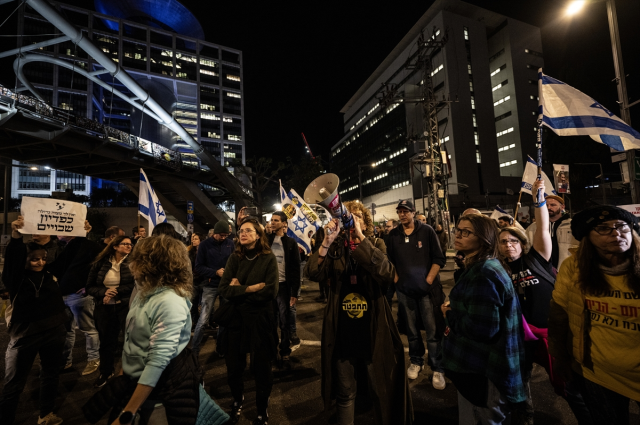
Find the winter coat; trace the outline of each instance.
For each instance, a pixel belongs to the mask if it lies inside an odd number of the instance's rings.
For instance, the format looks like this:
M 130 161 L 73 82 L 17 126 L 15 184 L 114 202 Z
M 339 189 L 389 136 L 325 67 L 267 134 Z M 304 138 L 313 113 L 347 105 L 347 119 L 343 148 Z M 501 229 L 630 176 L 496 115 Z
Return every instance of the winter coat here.
M 558 271 L 564 260 L 571 256 L 570 249 L 574 249 L 578 247 L 579 243 L 573 236 L 571 230 L 571 219 L 568 214 L 562 217 L 559 224 L 552 222 L 549 223 L 549 231 L 552 237 L 553 251 L 551 261 L 554 263 L 553 259 L 557 257 L 557 264 L 554 265 Z M 526 230 L 526 234 L 530 242 L 533 242 L 535 233 L 537 228 L 537 223 L 532 223 Z
M 300 273 L 300 268 L 301 258 L 297 243 L 294 239 L 284 234 L 281 239 L 285 255 L 285 269 L 286 281 L 282 282 L 289 287 L 291 296 L 297 296 L 301 284 Z M 276 234 L 272 233 L 266 236 L 270 246 L 273 244 Z
M 112 265 L 109 255 L 92 266 L 87 279 L 86 288 L 87 294 L 94 297 L 97 304 L 102 304 L 105 295 L 108 288 L 104 284 L 104 280 L 107 273 L 110 269 Z M 122 262 L 120 266 L 120 283 L 117 289 L 118 293 L 113 299 L 123 303 L 128 304 L 132 292 L 135 286 L 135 281 L 130 271 L 129 266 L 130 258 L 128 255 Z
M 385 296 L 388 286 L 394 284 L 395 268 L 387 258 L 385 245 L 382 240 L 372 238 L 363 240 L 351 255 L 364 270 L 364 282 L 370 285 L 372 297 L 371 306 L 371 347 L 373 370 L 372 381 L 369 385 L 377 389 L 379 400 L 374 406 L 376 424 L 384 425 L 395 424 L 410 424 L 413 420 L 413 411 L 411 395 L 407 379 L 404 348 L 393 317 Z M 319 250 L 312 255 L 306 265 L 306 271 L 312 281 L 331 279 L 329 299 L 324 312 L 321 355 L 322 373 L 322 383 L 321 388 L 326 410 L 329 410 L 336 391 L 335 360 L 339 315 L 342 305 L 340 294 L 346 266 L 344 242 L 343 238 L 339 238 L 331 245 L 329 252 L 334 256 L 342 255 L 334 261 L 328 254 L 322 263 L 318 265 Z
M 98 244 L 89 240 L 85 237 L 77 237 L 67 243 L 52 265 L 47 260 L 47 270 L 51 272 L 58 280 L 61 292 L 63 296 L 77 293 L 80 290 L 85 287 L 92 263 L 100 251 Z

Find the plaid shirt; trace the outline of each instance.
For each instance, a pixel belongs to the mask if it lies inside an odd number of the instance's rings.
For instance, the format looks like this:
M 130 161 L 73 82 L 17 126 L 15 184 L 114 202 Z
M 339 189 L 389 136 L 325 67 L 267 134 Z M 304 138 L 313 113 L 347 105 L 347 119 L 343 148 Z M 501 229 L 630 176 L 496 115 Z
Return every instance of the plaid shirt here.
M 522 402 L 526 397 L 521 372 L 521 365 L 524 361 L 524 342 L 522 331 L 521 309 L 511 280 L 498 260 L 491 259 L 473 265 L 461 275 L 449 295 L 452 310 L 446 314 L 451 333 L 443 339 L 443 367 L 454 372 L 480 374 L 486 376 L 510 402 Z

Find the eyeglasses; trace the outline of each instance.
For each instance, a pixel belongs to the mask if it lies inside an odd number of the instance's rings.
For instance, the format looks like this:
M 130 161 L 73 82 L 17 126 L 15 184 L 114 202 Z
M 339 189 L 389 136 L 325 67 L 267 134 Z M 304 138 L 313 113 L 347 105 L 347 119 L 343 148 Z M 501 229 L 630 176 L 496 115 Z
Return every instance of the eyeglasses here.
M 238 233 L 239 235 L 244 234 L 256 233 L 256 231 L 252 229 L 242 229 L 238 231 Z
M 455 236 L 457 236 L 459 233 L 463 238 L 469 237 L 470 234 L 474 234 L 475 232 L 465 229 L 454 228 L 453 231 Z
M 598 234 L 606 236 L 611 235 L 614 230 L 621 234 L 625 234 L 630 232 L 631 230 L 628 224 L 624 223 L 625 224 L 618 224 L 612 227 L 608 226 L 595 226 L 593 230 L 595 230 Z
M 121 243 L 118 245 L 123 246 L 130 246 L 128 247 L 134 246 L 130 243 Z
M 515 246 L 516 244 L 517 246 L 520 241 L 516 239 L 506 239 L 498 241 L 500 244 L 505 246 L 510 245 Z

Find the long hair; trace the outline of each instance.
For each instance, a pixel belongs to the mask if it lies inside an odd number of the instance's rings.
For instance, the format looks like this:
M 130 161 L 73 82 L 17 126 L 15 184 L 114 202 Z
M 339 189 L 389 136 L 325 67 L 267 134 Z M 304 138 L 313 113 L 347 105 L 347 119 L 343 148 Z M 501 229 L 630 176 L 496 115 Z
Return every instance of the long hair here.
M 267 254 L 271 252 L 270 246 L 264 230 L 258 221 L 254 218 L 249 217 L 243 220 L 242 225 L 238 227 L 238 232 L 240 231 L 240 227 L 246 223 L 250 223 L 253 227 L 259 237 L 256 242 L 255 247 L 258 255 L 263 254 Z M 244 259 L 246 254 L 247 248 L 240 243 L 240 239 L 238 234 L 238 241 L 236 242 L 234 254 L 238 256 L 240 259 Z
M 185 246 L 181 241 L 166 235 L 146 237 L 138 241 L 130 257 L 129 267 L 134 276 L 142 298 L 156 289 L 163 286 L 172 288 L 180 297 L 190 298 L 193 290 L 193 279 L 191 263 Z
M 202 234 L 198 232 L 194 232 L 191 236 L 192 238 L 194 234 L 195 235 L 198 236 L 200 240 L 200 243 L 204 242 L 204 238 Z M 189 244 L 187 248 L 188 251 L 190 251 L 194 248 L 191 240 L 189 240 Z
M 601 258 L 596 248 L 590 239 L 588 234 L 581 241 L 576 255 L 579 274 L 578 285 L 582 293 L 597 296 L 602 296 L 611 290 L 611 288 L 599 266 L 602 262 Z M 632 228 L 632 241 L 630 249 L 625 252 L 625 256 L 630 259 L 630 265 L 627 275 L 627 284 L 635 293 L 640 294 L 640 237 Z
M 132 239 L 128 236 L 117 236 L 109 242 L 109 243 L 98 255 L 91 264 L 96 264 L 102 260 L 106 257 L 108 258 L 112 255 L 114 255 L 114 247 L 118 246 L 123 240 L 128 239 Z
M 478 252 L 466 257 L 464 261 L 467 268 L 478 262 L 485 261 L 489 259 L 499 259 L 504 266 L 504 261 L 500 259 L 498 243 L 498 228 L 497 224 L 494 220 L 482 215 L 471 214 L 461 217 L 459 221 L 468 221 L 474 228 L 474 235 L 480 240 L 480 248 Z
M 363 230 L 363 234 L 368 237 L 373 235 L 373 223 L 370 211 L 362 203 L 354 201 L 348 201 L 344 203 L 344 204 L 347 209 L 351 212 L 357 211 L 361 213 L 363 218 L 364 223 L 367 228 Z

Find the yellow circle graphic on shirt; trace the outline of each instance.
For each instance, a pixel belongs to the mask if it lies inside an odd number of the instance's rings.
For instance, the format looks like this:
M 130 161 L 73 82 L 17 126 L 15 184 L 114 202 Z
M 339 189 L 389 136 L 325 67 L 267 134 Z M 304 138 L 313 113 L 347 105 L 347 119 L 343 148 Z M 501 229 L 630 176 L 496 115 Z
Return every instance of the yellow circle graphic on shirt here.
M 349 293 L 344 299 L 342 303 L 342 309 L 347 312 L 348 316 L 353 319 L 357 319 L 363 317 L 364 312 L 368 310 L 368 305 L 364 297 L 359 294 L 355 293 Z

